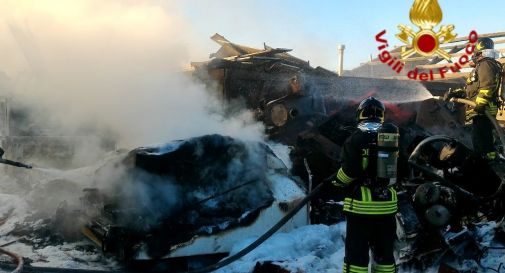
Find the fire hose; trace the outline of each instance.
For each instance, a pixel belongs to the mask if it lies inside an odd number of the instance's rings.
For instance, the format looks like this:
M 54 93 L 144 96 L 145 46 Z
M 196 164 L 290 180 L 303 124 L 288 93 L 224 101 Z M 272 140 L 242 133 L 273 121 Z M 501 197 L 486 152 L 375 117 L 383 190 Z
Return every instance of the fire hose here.
M 11 257 L 15 260 L 17 265 L 16 268 L 10 273 L 21 273 L 23 269 L 24 262 L 22 257 L 16 254 L 6 250 L 2 248 L 0 248 L 0 254 L 3 254 Z
M 211 272 L 230 264 L 244 256 L 259 246 L 276 232 L 286 223 L 293 217 L 315 196 L 320 192 L 324 184 L 325 183 L 321 183 L 310 192 L 294 207 L 279 221 L 266 232 L 257 239 L 252 243 L 246 247 L 230 257 L 226 258 L 219 262 L 201 269 L 186 272 L 188 273 L 202 273 Z

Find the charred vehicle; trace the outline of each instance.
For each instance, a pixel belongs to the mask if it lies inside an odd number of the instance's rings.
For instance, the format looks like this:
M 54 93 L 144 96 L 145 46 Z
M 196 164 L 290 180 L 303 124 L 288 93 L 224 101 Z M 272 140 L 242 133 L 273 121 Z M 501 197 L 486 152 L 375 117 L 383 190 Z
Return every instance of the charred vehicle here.
M 208 135 L 156 146 L 139 148 L 108 162 L 98 169 L 95 174 L 97 188 L 85 189 L 78 215 L 83 234 L 93 241 L 106 253 L 110 253 L 124 261 L 143 261 L 203 255 L 220 255 L 227 254 L 235 242 L 241 238 L 261 235 L 272 220 L 282 218 L 290 208 L 306 195 L 302 182 L 289 175 L 284 164 L 267 145 L 256 142 L 245 142 L 219 135 Z M 283 227 L 284 232 L 308 224 L 308 209 L 303 209 Z M 69 208 L 59 212 L 63 218 L 70 218 L 76 211 Z M 103 184 L 114 185 L 104 189 Z

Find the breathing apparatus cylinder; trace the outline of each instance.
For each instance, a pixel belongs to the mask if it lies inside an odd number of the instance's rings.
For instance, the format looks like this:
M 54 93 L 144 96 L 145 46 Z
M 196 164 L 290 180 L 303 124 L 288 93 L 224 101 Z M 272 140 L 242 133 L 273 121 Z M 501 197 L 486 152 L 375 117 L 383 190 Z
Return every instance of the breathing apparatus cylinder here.
M 502 100 L 503 101 L 505 101 L 505 67 L 504 65 L 500 65 L 500 76 L 502 76 L 498 79 L 500 79 L 498 91 L 498 98 Z
M 377 148 L 377 177 L 380 178 L 389 179 L 391 185 L 396 182 L 397 172 L 397 165 L 399 150 L 399 131 L 398 127 L 390 123 L 385 123 L 378 129 Z

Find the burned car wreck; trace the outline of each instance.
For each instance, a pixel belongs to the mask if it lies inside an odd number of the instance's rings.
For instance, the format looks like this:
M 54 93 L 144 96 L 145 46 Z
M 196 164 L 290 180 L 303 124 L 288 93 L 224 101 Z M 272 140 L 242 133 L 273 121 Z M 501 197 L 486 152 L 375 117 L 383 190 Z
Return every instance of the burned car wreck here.
M 219 135 L 208 135 L 155 146 L 138 148 L 109 162 L 98 169 L 95 174 L 97 185 L 113 185 L 105 187 L 85 189 L 81 201 L 79 223 L 83 226 L 82 233 L 94 242 L 106 253 L 111 253 L 125 261 L 135 261 L 228 253 L 233 243 L 245 236 L 258 236 L 272 219 L 281 218 L 291 206 L 306 195 L 301 182 L 288 174 L 286 166 L 267 145 L 259 142 L 245 142 Z M 286 231 L 308 224 L 307 210 L 302 210 L 282 229 Z

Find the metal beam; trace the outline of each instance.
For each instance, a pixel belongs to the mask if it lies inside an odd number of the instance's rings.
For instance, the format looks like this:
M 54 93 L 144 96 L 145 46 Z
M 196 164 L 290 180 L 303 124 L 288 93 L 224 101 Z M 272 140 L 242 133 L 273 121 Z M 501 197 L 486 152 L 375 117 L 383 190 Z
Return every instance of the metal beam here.
M 434 57 L 412 57 L 414 58 L 409 58 L 403 61 L 404 62 L 412 62 L 425 60 L 429 60 L 433 58 Z M 455 53 L 450 55 L 452 56 L 450 57 L 459 57 L 466 54 L 467 53 Z M 500 48 L 502 49 L 497 49 L 495 50 L 501 53 L 505 53 L 505 48 Z
M 449 66 L 454 64 L 446 63 L 444 64 L 434 64 L 420 65 L 416 66 L 416 68 L 421 69 L 436 69 L 441 68 L 445 66 Z M 497 61 L 503 64 L 505 63 L 505 58 L 500 58 L 502 59 L 497 59 Z M 465 64 L 466 65 L 461 66 L 461 68 L 465 68 L 469 67 L 469 63 Z
M 466 47 L 467 44 L 465 43 L 463 44 L 461 44 L 449 46 L 443 46 L 439 48 L 441 49 L 445 49 L 445 50 L 449 49 L 451 50 L 456 49 L 460 50 Z M 501 40 L 498 40 L 494 41 L 494 44 L 503 44 L 505 43 L 505 39 Z M 395 53 L 390 52 L 391 56 L 395 57 L 400 56 L 401 52 L 393 52 Z M 408 47 L 406 48 L 410 48 L 412 47 Z M 481 37 L 480 35 L 479 37 Z
M 489 33 L 480 35 L 477 36 L 480 38 L 486 38 L 484 37 L 490 38 L 505 37 L 505 32 L 497 32 L 493 33 Z M 447 43 L 447 44 L 460 42 L 469 40 L 468 39 L 468 36 L 461 36 L 463 37 L 458 37 L 456 38 L 452 41 Z

